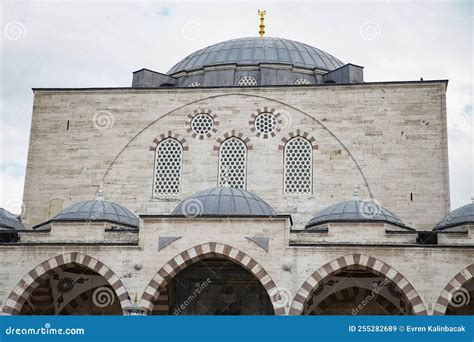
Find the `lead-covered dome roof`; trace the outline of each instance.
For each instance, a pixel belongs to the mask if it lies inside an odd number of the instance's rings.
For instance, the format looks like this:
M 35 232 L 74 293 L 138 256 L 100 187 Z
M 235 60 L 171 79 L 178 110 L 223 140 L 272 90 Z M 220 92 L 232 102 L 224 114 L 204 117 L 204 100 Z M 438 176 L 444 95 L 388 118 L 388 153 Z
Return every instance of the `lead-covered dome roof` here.
M 311 228 L 321 224 L 333 222 L 384 222 L 405 227 L 404 224 L 394 213 L 372 201 L 364 201 L 354 197 L 353 199 L 337 203 L 326 208 L 317 213 L 308 223 L 305 227 L 305 229 Z
M 9 229 L 20 230 L 24 230 L 25 228 L 21 221 L 20 221 L 19 217 L 13 214 L 7 210 L 2 208 L 0 208 L 0 229 Z
M 172 213 L 172 215 L 177 216 L 195 217 L 198 216 L 274 216 L 275 212 L 270 205 L 254 193 L 239 189 L 233 188 L 229 186 L 222 186 L 205 190 L 198 192 L 179 203 Z
M 434 230 L 442 230 L 469 223 L 474 223 L 474 202 L 469 204 L 465 205 L 454 210 L 449 213 L 435 226 Z
M 262 64 L 283 64 L 306 69 L 319 69 L 331 71 L 344 65 L 345 64 L 333 56 L 321 50 L 306 44 L 288 39 L 269 37 L 247 37 L 228 40 L 212 45 L 197 51 L 189 55 L 179 62 L 168 71 L 167 75 L 172 75 L 184 71 L 191 71 L 205 68 L 203 67 L 231 64 L 235 64 L 243 66 L 252 66 Z
M 138 228 L 139 222 L 138 218 L 129 210 L 121 205 L 98 198 L 95 200 L 83 201 L 72 205 L 63 210 L 52 218 L 49 222 L 70 221 L 78 221 L 95 222 L 104 221 L 117 224 L 123 226 L 134 228 Z

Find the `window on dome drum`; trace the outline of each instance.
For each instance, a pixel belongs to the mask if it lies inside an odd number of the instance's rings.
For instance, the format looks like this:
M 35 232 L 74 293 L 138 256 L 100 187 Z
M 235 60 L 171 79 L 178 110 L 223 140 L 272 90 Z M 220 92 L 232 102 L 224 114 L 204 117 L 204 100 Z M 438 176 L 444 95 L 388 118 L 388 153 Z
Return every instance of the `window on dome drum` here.
M 302 137 L 294 137 L 285 144 L 284 153 L 284 194 L 312 194 L 312 145 L 308 140 Z
M 276 129 L 277 125 L 277 121 L 276 116 L 271 113 L 266 113 L 266 112 L 258 115 L 255 119 L 255 129 L 259 132 L 263 134 L 268 134 L 272 132 Z
M 226 184 L 226 183 L 232 187 L 240 189 L 246 189 L 246 166 L 247 148 L 244 142 L 238 138 L 232 137 L 223 142 L 220 147 L 219 154 L 219 170 L 218 183 L 220 186 Z
M 187 85 L 189 86 L 186 87 L 201 87 L 201 84 L 198 82 L 193 82 Z
M 245 76 L 241 78 L 238 83 L 238 86 L 257 86 L 257 81 L 254 77 L 250 76 Z
M 197 114 L 192 118 L 191 123 L 191 128 L 193 132 L 199 135 L 204 135 L 208 133 L 212 130 L 214 123 L 213 119 L 210 115 L 206 114 Z
M 171 138 L 167 138 L 159 143 L 156 148 L 155 163 L 154 192 L 155 195 L 173 194 L 179 194 L 180 190 L 181 169 L 182 161 L 182 153 L 183 149 L 181 144 L 175 139 Z
M 296 85 L 300 85 L 311 84 L 311 82 L 307 79 L 304 78 L 300 78 L 296 80 L 294 84 Z

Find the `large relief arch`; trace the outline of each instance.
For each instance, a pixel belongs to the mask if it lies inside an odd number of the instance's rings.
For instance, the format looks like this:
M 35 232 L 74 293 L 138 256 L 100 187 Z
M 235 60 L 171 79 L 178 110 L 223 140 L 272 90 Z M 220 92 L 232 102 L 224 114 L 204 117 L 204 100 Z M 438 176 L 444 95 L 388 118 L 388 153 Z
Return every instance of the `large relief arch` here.
M 225 244 L 214 242 L 210 242 L 187 249 L 173 258 L 159 269 L 146 288 L 142 296 L 140 304 L 146 310 L 147 314 L 178 314 L 228 315 L 253 314 L 267 314 L 284 315 L 285 311 L 283 302 L 278 289 L 271 277 L 261 265 L 251 257 L 238 249 Z M 185 272 L 193 287 L 192 291 L 188 291 L 185 295 L 180 297 L 181 301 L 177 302 L 170 299 L 171 293 L 176 293 L 185 288 L 185 280 L 179 279 L 176 287 L 169 287 L 172 282 Z M 200 263 L 204 263 L 197 272 L 210 271 L 209 275 L 205 275 L 203 279 L 193 278 L 193 274 L 189 270 Z M 264 306 L 268 303 L 270 311 L 255 307 L 251 308 L 251 301 L 256 301 L 259 305 Z M 248 274 L 243 278 L 239 278 L 236 267 L 243 268 Z M 233 267 L 232 273 L 222 276 L 222 271 L 226 266 Z M 216 303 L 223 304 L 223 308 L 215 307 Z M 190 310 L 191 305 L 198 309 Z M 215 264 L 217 268 L 213 268 Z
M 219 166 L 219 153 L 215 149 L 221 139 L 231 132 L 241 134 L 248 149 L 247 164 L 247 182 L 250 190 L 258 185 L 263 195 L 269 193 L 280 201 L 276 206 L 285 206 L 287 202 L 280 197 L 284 190 L 275 184 L 282 184 L 283 176 L 280 170 L 284 170 L 281 146 L 282 139 L 299 132 L 305 137 L 304 132 L 310 131 L 314 138 L 312 159 L 313 167 L 313 193 L 322 193 L 329 187 L 333 187 L 332 180 L 337 179 L 340 184 L 331 196 L 342 198 L 348 197 L 348 189 L 352 189 L 355 183 L 360 184 L 362 196 L 372 197 L 372 192 L 360 165 L 344 142 L 321 120 L 316 119 L 314 115 L 276 99 L 265 96 L 251 94 L 235 93 L 213 95 L 181 105 L 166 113 L 159 114 L 142 127 L 137 127 L 135 136 L 113 157 L 108 158 L 107 163 L 97 176 L 98 182 L 102 181 L 105 197 L 112 196 L 118 202 L 133 210 L 143 210 L 137 205 L 136 194 L 148 194 L 153 190 L 155 158 L 154 142 L 166 136 L 172 136 L 179 140 L 183 146 L 181 189 L 181 194 L 159 195 L 153 199 L 143 198 L 141 203 L 148 201 L 158 211 L 168 212 L 171 208 L 170 201 L 176 200 L 217 183 Z M 275 108 L 285 118 L 275 136 L 266 138 L 256 137 L 249 122 L 257 108 Z M 202 108 L 213 113 L 218 119 L 218 124 L 213 127 L 213 133 L 210 137 L 204 136 L 202 140 L 193 138 L 188 116 L 196 111 L 203 112 Z M 316 205 L 324 205 L 324 197 L 317 197 L 308 192 L 306 195 L 313 201 L 303 201 L 301 211 L 309 211 Z M 257 181 L 263 171 L 268 179 L 264 182 Z M 128 182 L 131 177 L 135 182 Z M 136 172 L 137 168 L 144 172 Z M 264 161 L 260 156 L 265 155 Z

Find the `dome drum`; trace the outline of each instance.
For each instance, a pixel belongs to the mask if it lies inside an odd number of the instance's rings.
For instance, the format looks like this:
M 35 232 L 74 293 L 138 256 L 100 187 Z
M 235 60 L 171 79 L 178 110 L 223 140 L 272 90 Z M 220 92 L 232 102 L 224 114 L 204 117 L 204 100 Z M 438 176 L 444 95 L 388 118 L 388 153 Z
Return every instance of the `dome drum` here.
M 267 37 L 248 37 L 229 40 L 206 47 L 191 54 L 179 62 L 165 74 L 145 69 L 134 72 L 133 76 L 132 87 L 215 87 L 248 86 L 293 85 L 331 83 L 358 83 L 363 82 L 363 68 L 352 64 L 345 64 L 333 56 L 321 50 L 305 44 L 287 39 Z M 251 77 L 255 81 L 248 81 Z

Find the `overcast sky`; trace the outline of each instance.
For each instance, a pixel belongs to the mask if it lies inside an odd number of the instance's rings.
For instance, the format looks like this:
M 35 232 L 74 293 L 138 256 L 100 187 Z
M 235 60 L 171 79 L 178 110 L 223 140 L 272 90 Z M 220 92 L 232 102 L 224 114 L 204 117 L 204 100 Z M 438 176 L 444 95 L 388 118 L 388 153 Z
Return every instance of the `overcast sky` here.
M 451 204 L 453 209 L 469 202 L 474 190 L 474 134 L 472 106 L 473 88 L 473 29 L 474 15 L 472 1 L 456 2 L 398 1 L 332 2 L 312 1 L 299 2 L 265 1 L 213 2 L 191 1 L 165 2 L 150 1 L 1 1 L 1 42 L 0 109 L 1 119 L 0 142 L 0 206 L 15 212 L 19 211 L 23 189 L 33 99 L 31 87 L 114 87 L 131 85 L 132 72 L 143 67 L 166 73 L 177 61 L 196 50 L 227 39 L 258 35 L 257 8 L 267 9 L 266 26 L 267 36 L 290 38 L 319 48 L 344 61 L 364 66 L 365 81 L 449 79 L 447 94 Z

